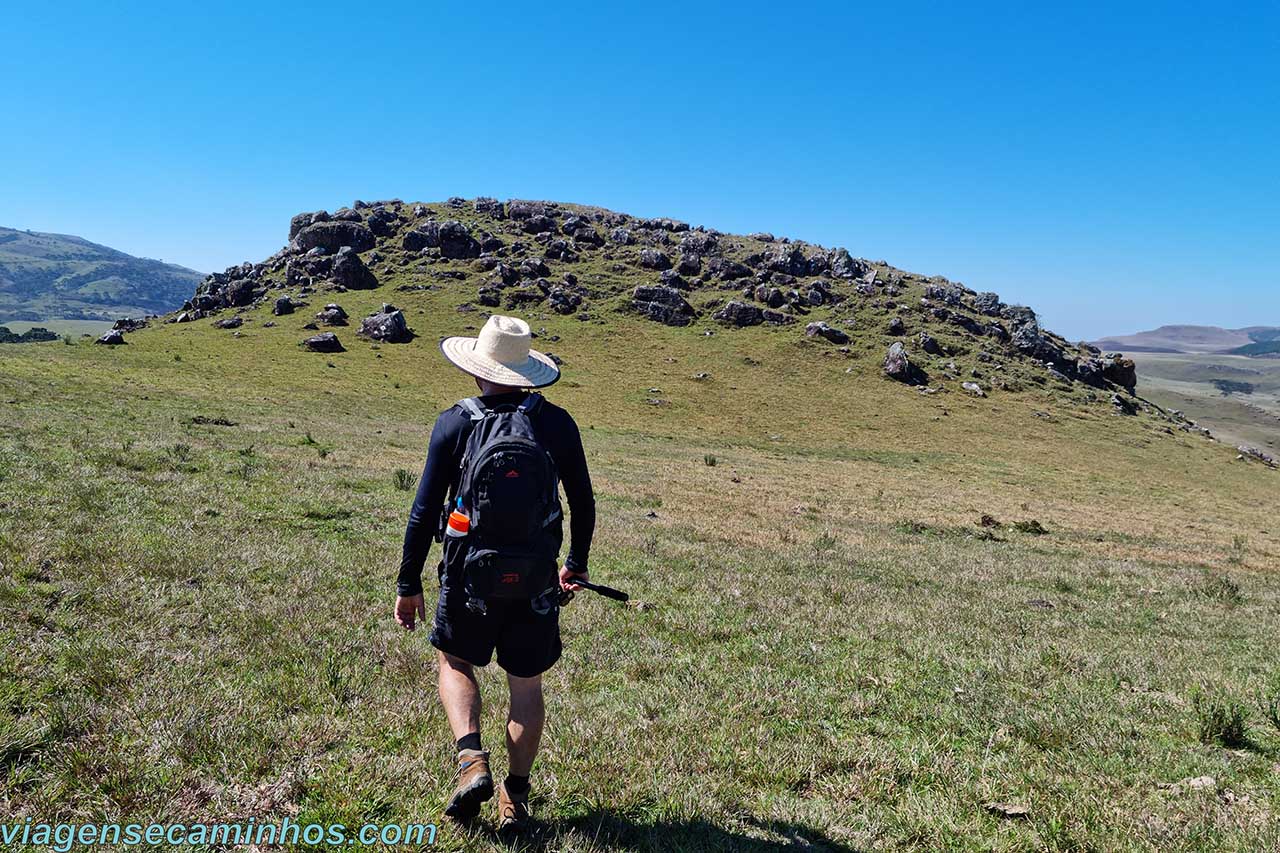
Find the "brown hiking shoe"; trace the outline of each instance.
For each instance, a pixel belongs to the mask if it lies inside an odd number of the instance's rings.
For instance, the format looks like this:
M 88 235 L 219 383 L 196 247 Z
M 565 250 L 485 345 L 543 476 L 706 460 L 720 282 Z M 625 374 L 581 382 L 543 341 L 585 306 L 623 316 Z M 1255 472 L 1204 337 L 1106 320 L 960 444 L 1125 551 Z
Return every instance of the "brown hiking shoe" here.
M 494 785 L 488 762 L 489 752 L 480 750 L 463 750 L 458 753 L 459 775 L 457 788 L 444 813 L 451 819 L 464 823 L 473 820 L 479 812 L 482 804 L 493 797 Z
M 527 829 L 532 820 L 528 804 L 528 791 L 517 797 L 510 796 L 505 783 L 501 783 L 498 787 L 498 831 L 503 832 L 519 832 Z

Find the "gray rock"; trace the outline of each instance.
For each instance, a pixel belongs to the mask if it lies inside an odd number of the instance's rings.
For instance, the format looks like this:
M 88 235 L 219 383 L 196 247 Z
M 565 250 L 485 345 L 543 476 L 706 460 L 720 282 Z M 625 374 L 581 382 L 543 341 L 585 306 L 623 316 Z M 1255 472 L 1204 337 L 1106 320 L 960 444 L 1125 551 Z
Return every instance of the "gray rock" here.
M 670 326 L 688 326 L 694 318 L 694 310 L 677 289 L 665 286 L 637 286 L 633 292 L 633 307 L 649 318 Z
M 310 337 L 302 341 L 302 346 L 313 352 L 330 353 L 345 352 L 345 349 L 333 332 L 325 332 L 320 334 Z
M 821 321 L 808 323 L 805 329 L 805 335 L 810 337 L 817 336 L 821 337 L 835 344 L 847 344 L 849 341 L 849 336 L 844 332 L 831 326 L 825 322 Z
M 298 252 L 320 247 L 330 254 L 336 254 L 342 247 L 347 246 L 358 252 L 372 249 L 376 243 L 375 235 L 367 226 L 358 223 L 342 221 L 327 221 L 313 224 L 299 231 L 290 243 Z
M 315 315 L 315 319 L 324 325 L 333 326 L 344 326 L 348 325 L 348 315 L 339 305 L 331 303 Z
M 277 316 L 281 316 L 294 313 L 296 306 L 291 297 L 287 295 L 283 295 L 276 299 L 273 306 L 272 313 Z
M 896 341 L 888 349 L 883 364 L 883 371 L 889 378 L 908 384 L 924 384 L 923 373 L 910 360 L 908 352 L 902 342 Z
M 466 259 L 479 257 L 481 249 L 479 242 L 473 238 L 466 226 L 456 220 L 447 220 L 439 225 L 437 236 L 441 257 L 452 259 Z
M 735 300 L 731 300 L 718 311 L 713 314 L 713 318 L 725 324 L 742 327 L 762 324 L 763 320 L 762 311 L 758 306 Z
M 118 329 L 111 329 L 96 340 L 95 343 L 108 346 L 117 346 L 127 344 L 123 332 Z
M 225 329 L 233 329 L 241 327 L 243 324 L 243 318 L 236 316 L 215 321 L 213 325 L 218 328 Z
M 901 317 L 893 317 L 888 324 L 887 331 L 889 335 L 899 336 L 906 333 L 905 324 Z
M 330 276 L 331 280 L 343 287 L 350 290 L 362 290 L 375 288 L 379 285 L 377 279 L 354 251 L 347 251 L 339 254 L 334 260 Z
M 967 392 L 978 397 L 987 397 L 986 393 L 979 383 L 968 381 L 963 382 L 961 387 Z
M 921 332 L 918 339 L 919 345 L 922 351 L 931 355 L 941 355 L 943 351 L 941 346 L 938 341 L 926 332 Z
M 663 252 L 659 250 L 650 248 L 645 248 L 640 253 L 639 261 L 641 266 L 645 268 L 657 270 L 666 270 L 671 268 L 672 264 L 670 258 Z
M 356 335 L 385 343 L 406 343 L 413 339 L 414 335 L 407 325 L 403 312 L 388 304 L 384 304 L 380 311 L 369 316 L 362 320 L 360 329 Z

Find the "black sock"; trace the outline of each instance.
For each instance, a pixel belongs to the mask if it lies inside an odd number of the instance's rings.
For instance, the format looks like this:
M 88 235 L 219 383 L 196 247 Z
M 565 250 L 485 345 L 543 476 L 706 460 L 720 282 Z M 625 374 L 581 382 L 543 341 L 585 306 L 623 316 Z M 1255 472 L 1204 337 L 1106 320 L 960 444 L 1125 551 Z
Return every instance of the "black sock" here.
M 459 752 L 463 750 L 481 750 L 481 741 L 479 732 L 472 732 L 457 740 L 456 745 Z
M 512 774 L 508 774 L 505 779 L 504 784 L 509 793 L 515 796 L 520 796 L 528 792 L 530 788 L 529 776 L 519 776 Z

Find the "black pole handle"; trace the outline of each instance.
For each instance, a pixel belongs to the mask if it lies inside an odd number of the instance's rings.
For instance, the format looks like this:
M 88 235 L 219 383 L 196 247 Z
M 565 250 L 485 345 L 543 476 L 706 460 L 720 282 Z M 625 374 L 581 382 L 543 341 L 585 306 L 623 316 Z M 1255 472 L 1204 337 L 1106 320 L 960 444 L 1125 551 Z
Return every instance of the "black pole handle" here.
M 626 602 L 630 599 L 628 593 L 606 586 L 593 583 L 589 581 L 579 578 L 571 578 L 566 581 L 571 584 L 575 584 L 583 588 L 612 599 L 622 602 Z

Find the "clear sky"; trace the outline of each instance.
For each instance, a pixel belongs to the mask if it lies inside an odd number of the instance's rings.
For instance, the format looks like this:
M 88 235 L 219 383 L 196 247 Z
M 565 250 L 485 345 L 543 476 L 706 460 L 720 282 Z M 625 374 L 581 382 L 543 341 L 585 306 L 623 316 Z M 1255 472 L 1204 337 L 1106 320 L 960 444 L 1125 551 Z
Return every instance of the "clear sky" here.
M 1280 3 L 675 3 L 280 3 L 258 2 L 11 4 L 3 14 L 0 225 L 74 234 L 133 253 L 209 270 L 264 257 L 283 245 L 292 213 L 371 199 L 439 200 L 452 195 L 540 198 L 598 204 L 633 214 L 671 216 L 733 232 L 770 230 L 959 281 L 1038 308 L 1047 326 L 1078 339 L 1178 322 L 1227 325 L 1280 323 Z

